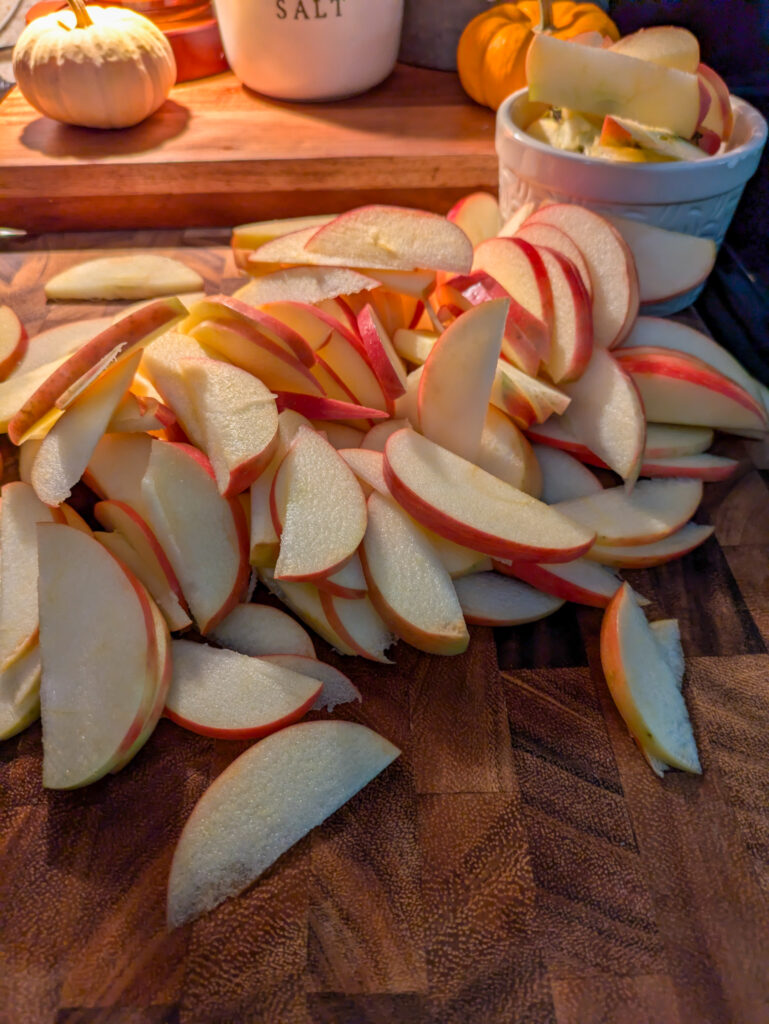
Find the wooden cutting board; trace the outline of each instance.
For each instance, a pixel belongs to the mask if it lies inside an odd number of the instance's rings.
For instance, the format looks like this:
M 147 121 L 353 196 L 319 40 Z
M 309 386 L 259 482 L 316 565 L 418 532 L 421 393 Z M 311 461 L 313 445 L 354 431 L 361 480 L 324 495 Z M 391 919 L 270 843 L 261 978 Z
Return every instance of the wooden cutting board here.
M 400 643 L 391 668 L 335 655 L 318 640 L 318 654 L 349 673 L 363 693 L 363 704 L 339 708 L 338 716 L 368 724 L 400 746 L 404 755 L 333 817 L 292 848 L 255 886 L 192 925 L 169 934 L 164 925 L 165 888 L 175 841 L 198 796 L 248 744 L 204 739 L 163 720 L 140 755 L 121 773 L 75 793 L 43 791 L 39 725 L 0 745 L 0 1021 L 4 1024 L 194 1024 L 762 1024 L 769 1020 L 769 742 L 769 573 L 769 445 L 729 438 L 717 446 L 741 460 L 732 481 L 708 485 L 698 519 L 715 525 L 715 538 L 680 562 L 626 576 L 651 602 L 651 618 L 679 617 L 687 659 L 686 693 L 704 767 L 702 778 L 653 776 L 626 733 L 607 692 L 597 656 L 601 611 L 569 605 L 541 624 L 495 631 L 473 627 L 469 652 L 457 658 L 429 657 Z M 118 305 L 44 305 L 40 283 L 71 262 L 127 243 L 124 237 L 81 238 L 90 250 L 0 254 L 0 303 L 10 297 L 32 328 L 119 309 Z M 201 271 L 210 292 L 235 281 L 227 247 L 147 233 L 133 240 L 177 256 Z
M 36 231 L 235 224 L 244 221 L 342 210 L 369 202 L 399 203 L 445 212 L 457 198 L 477 188 L 496 189 L 498 172 L 494 144 L 494 113 L 469 101 L 455 75 L 400 65 L 381 86 L 355 99 L 325 104 L 290 104 L 262 97 L 243 86 L 229 73 L 176 86 L 162 109 L 136 128 L 113 132 L 64 126 L 39 115 L 15 89 L 0 105 L 0 225 Z

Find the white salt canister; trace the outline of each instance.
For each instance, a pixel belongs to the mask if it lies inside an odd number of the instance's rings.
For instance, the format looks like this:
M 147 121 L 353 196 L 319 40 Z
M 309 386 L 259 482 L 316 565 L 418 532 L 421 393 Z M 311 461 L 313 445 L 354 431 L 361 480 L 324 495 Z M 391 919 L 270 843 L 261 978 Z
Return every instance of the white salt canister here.
M 280 99 L 299 101 L 334 100 L 360 93 L 379 83 L 392 71 L 398 54 L 404 0 L 214 0 L 225 53 L 233 72 L 245 85 L 263 94 Z

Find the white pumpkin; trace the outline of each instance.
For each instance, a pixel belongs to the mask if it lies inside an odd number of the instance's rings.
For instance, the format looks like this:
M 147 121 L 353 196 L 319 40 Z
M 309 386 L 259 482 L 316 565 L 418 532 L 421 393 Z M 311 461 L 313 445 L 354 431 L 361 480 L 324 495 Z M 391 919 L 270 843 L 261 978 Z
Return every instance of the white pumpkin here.
M 70 7 L 35 19 L 23 31 L 13 51 L 13 70 L 19 88 L 29 103 L 44 115 L 68 124 L 98 128 L 121 128 L 135 125 L 157 110 L 165 100 L 176 79 L 176 63 L 170 44 L 161 31 L 146 17 L 126 8 L 85 6 L 82 0 L 69 0 Z

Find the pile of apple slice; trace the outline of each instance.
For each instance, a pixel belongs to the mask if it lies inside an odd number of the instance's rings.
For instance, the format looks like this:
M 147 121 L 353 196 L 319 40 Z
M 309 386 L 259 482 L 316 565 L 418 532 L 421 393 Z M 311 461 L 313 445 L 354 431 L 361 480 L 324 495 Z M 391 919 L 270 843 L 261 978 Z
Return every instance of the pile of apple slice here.
M 393 207 L 366 207 L 332 218 L 243 226 L 232 237 L 237 263 L 251 275 L 235 295 L 156 298 L 109 323 L 48 331 L 28 341 L 12 312 L 0 316 L 0 349 L 7 375 L 0 385 L 0 425 L 19 448 L 20 481 L 3 486 L 0 513 L 0 737 L 11 736 L 42 714 L 45 786 L 78 787 L 123 767 L 148 739 L 161 714 L 204 736 L 268 739 L 237 760 L 199 804 L 184 834 L 172 872 L 170 921 L 179 923 L 246 885 L 291 843 L 380 771 L 398 752 L 379 736 L 348 723 L 295 724 L 310 710 L 361 698 L 348 677 L 316 660 L 312 640 L 297 618 L 341 652 L 383 662 L 398 638 L 428 653 L 455 655 L 469 645 L 468 624 L 509 625 L 542 619 L 568 600 L 608 609 L 602 651 L 616 704 L 653 765 L 696 769 L 670 626 L 652 630 L 616 569 L 658 564 L 691 551 L 713 531 L 692 522 L 706 480 L 726 478 L 737 464 L 706 452 L 717 429 L 753 436 L 767 430 L 766 392 L 723 349 L 691 327 L 637 315 L 666 266 L 666 288 L 683 290 L 710 267 L 698 239 L 608 221 L 581 207 L 553 204 L 523 212 L 503 227 L 494 198 L 476 193 L 443 216 Z M 297 803 L 295 816 L 256 843 L 286 772 L 295 784 L 328 757 L 328 791 L 316 808 Z M 652 651 L 670 668 L 676 717 L 653 718 L 637 667 Z M 88 524 L 67 502 L 81 480 L 98 497 Z M 98 292 L 98 274 L 78 272 L 64 288 L 69 298 L 85 280 L 90 297 Z M 257 582 L 294 613 L 250 601 Z M 231 841 L 211 841 L 211 823 L 232 825 Z M 622 482 L 605 487 L 590 465 L 612 470 Z M 252 806 L 253 824 L 234 825 L 244 805 Z M 138 295 L 121 268 L 120 287 Z M 107 286 L 114 290 L 115 268 L 106 267 Z

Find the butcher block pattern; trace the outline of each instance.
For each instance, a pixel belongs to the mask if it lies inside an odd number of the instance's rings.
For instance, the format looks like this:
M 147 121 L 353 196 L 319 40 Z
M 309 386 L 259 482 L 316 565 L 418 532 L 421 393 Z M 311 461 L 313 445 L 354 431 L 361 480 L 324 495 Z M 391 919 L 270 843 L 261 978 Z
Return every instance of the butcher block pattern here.
M 250 889 L 193 924 L 169 933 L 164 921 L 166 883 L 174 845 L 197 798 L 247 744 L 205 739 L 163 720 L 143 751 L 124 771 L 78 792 L 47 792 L 41 788 L 41 737 L 38 725 L 0 746 L 0 1023 L 5 1024 L 708 1024 L 765 1024 L 769 1017 L 769 514 L 769 446 L 756 442 L 722 438 L 717 449 L 740 459 L 739 473 L 727 483 L 709 484 L 698 518 L 715 526 L 715 537 L 680 562 L 626 575 L 651 601 L 650 618 L 678 617 L 688 661 L 685 688 L 704 767 L 703 777 L 653 776 L 626 732 L 603 681 L 597 650 L 601 611 L 568 605 L 547 621 L 514 629 L 473 628 L 470 650 L 455 658 L 430 657 L 399 644 L 391 667 L 339 657 L 317 640 L 318 654 L 349 673 L 363 693 L 363 704 L 340 707 L 337 716 L 370 725 L 400 747 L 404 755 L 338 812 L 289 851 Z M 45 306 L 40 286 L 54 271 L 87 255 L 127 245 L 125 238 L 104 235 L 57 240 L 58 249 L 0 253 L 0 302 L 10 300 L 31 328 L 119 309 L 118 304 Z M 209 292 L 235 282 L 228 250 L 198 234 L 167 236 L 135 233 L 131 245 L 159 244 L 203 273 Z M 14 459 L 6 457 L 6 480 L 14 476 Z

